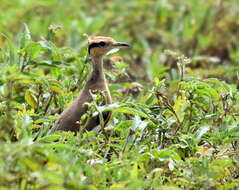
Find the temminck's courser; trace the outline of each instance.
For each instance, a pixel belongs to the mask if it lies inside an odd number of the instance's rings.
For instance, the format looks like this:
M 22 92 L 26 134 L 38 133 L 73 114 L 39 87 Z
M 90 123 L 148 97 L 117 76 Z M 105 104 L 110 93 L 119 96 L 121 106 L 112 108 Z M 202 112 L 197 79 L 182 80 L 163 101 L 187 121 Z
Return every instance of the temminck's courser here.
M 106 81 L 103 69 L 103 57 L 111 50 L 116 48 L 129 47 L 128 43 L 118 42 L 113 39 L 109 37 L 97 36 L 88 36 L 88 53 L 91 59 L 92 72 L 87 81 L 84 87 L 77 98 L 61 113 L 53 128 L 49 132 L 48 134 L 53 132 L 56 130 L 70 131 L 77 132 L 80 130 L 80 120 L 82 115 L 87 112 L 88 106 L 84 103 L 92 101 L 92 96 L 89 91 L 100 91 L 104 94 L 105 104 L 109 104 L 112 103 L 111 96 L 108 87 L 107 81 Z M 85 129 L 89 131 L 99 125 L 99 117 L 92 117 L 94 118 L 89 118 L 86 124 L 84 124 Z M 106 125 L 110 117 L 111 112 L 103 113 L 104 125 Z

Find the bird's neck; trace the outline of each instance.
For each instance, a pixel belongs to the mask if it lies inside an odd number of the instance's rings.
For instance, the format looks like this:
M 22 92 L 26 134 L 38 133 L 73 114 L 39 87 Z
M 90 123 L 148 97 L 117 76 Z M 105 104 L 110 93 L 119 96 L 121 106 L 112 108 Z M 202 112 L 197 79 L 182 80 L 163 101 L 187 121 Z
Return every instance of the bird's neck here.
M 95 81 L 96 80 L 105 80 L 105 78 L 103 70 L 103 57 L 92 57 L 91 66 L 92 64 L 92 73 L 90 78 Z

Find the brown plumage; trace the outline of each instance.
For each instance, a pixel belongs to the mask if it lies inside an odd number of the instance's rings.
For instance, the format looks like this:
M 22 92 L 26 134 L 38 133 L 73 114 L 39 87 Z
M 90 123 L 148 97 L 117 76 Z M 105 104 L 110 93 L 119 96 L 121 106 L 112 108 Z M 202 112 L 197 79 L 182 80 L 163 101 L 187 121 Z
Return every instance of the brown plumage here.
M 88 107 L 84 104 L 87 102 L 92 102 L 92 97 L 89 91 L 100 91 L 103 93 L 105 100 L 105 104 L 109 104 L 112 102 L 106 79 L 105 78 L 103 70 L 103 57 L 111 50 L 117 48 L 125 47 L 129 47 L 129 45 L 125 43 L 115 41 L 115 40 L 109 37 L 95 36 L 91 36 L 87 38 L 89 42 L 88 45 L 88 53 L 92 60 L 91 62 L 92 68 L 92 72 L 88 79 L 84 87 L 77 98 L 73 101 L 71 105 L 66 108 L 59 117 L 55 125 L 49 133 L 54 132 L 52 131 L 58 130 L 78 132 L 80 128 L 79 120 L 80 120 L 82 115 L 87 112 Z M 89 131 L 99 125 L 99 120 L 98 116 L 93 118 L 89 118 L 85 125 L 85 129 Z M 112 113 L 108 112 L 103 114 L 104 124 L 106 125 Z

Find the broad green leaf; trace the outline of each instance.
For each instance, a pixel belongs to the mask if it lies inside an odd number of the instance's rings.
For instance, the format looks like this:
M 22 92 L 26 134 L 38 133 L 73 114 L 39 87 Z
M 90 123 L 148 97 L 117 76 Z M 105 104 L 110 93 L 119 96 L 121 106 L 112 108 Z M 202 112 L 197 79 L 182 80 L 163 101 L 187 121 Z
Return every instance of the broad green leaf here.
M 183 121 L 185 113 L 185 109 L 188 107 L 188 103 L 184 94 L 180 95 L 182 96 L 178 96 L 173 107 L 174 109 L 174 110 L 179 118 L 180 121 Z
M 196 135 L 196 137 L 198 140 L 201 139 L 202 136 L 210 130 L 210 127 L 208 126 L 204 126 L 200 127 L 197 131 L 195 135 Z
M 113 111 L 127 114 L 136 115 L 144 118 L 148 118 L 148 116 L 144 113 L 140 111 L 133 108 L 125 107 L 121 107 L 113 109 Z
M 63 95 L 64 93 L 64 91 L 60 88 L 57 86 L 50 85 L 52 86 L 49 87 L 51 91 L 56 93 L 57 94 Z
M 127 108 L 125 104 L 121 104 L 116 103 L 112 104 L 111 104 L 103 106 L 98 107 L 98 110 L 102 112 L 110 111 L 114 111 L 116 112 L 128 114 L 135 115 L 145 118 L 148 118 L 148 116 L 144 113 L 141 111 L 134 108 L 128 107 Z
M 140 117 L 136 115 L 134 118 L 133 122 L 130 128 L 132 129 L 130 130 L 137 131 L 143 131 L 148 124 L 148 122 L 146 121 L 142 121 Z
M 159 159 L 163 161 L 163 160 L 167 160 L 169 161 L 171 159 L 177 160 L 181 160 L 180 156 L 174 151 L 169 149 L 165 149 L 161 150 L 153 150 L 152 153 L 155 157 L 155 158 Z
M 43 137 L 38 140 L 38 142 L 53 142 L 59 140 L 61 136 L 59 135 L 57 135 L 53 134 L 55 135 L 50 135 Z
M 35 171 L 39 170 L 40 164 L 35 161 L 34 161 L 29 158 L 24 158 L 21 160 L 23 164 L 24 163 L 31 171 Z
M 65 94 L 63 93 L 65 92 L 61 89 L 63 89 L 62 85 L 57 81 L 55 80 L 50 80 L 48 82 L 49 84 L 49 88 L 51 91 L 61 95 Z
M 37 108 L 38 104 L 37 105 L 37 100 L 36 96 L 31 92 L 33 91 L 27 90 L 25 93 L 25 99 L 28 104 L 34 108 Z

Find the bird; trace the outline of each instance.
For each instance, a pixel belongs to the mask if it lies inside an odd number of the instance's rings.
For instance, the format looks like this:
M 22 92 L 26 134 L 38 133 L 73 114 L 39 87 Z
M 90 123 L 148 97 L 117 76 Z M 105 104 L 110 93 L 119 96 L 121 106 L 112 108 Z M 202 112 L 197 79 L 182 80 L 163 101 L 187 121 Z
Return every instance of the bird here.
M 93 100 L 91 92 L 95 91 L 95 92 L 99 91 L 102 92 L 104 99 L 104 104 L 106 105 L 112 103 L 112 100 L 107 81 L 105 77 L 103 66 L 103 60 L 104 56 L 117 49 L 118 50 L 122 48 L 128 48 L 131 46 L 127 43 L 123 42 L 119 42 L 110 37 L 98 36 L 88 36 L 88 55 L 91 60 L 91 66 L 92 70 L 83 88 L 79 94 L 67 108 L 61 113 L 59 117 L 56 121 L 54 127 L 47 133 L 50 134 L 57 130 L 66 131 L 79 132 L 81 127 L 80 121 L 82 115 L 86 113 L 89 108 L 86 103 L 90 103 Z M 88 119 L 84 126 L 84 130 L 90 131 L 96 127 L 99 126 L 100 122 L 99 115 Z M 103 112 L 104 123 L 104 127 L 110 119 L 111 113 L 112 112 Z

